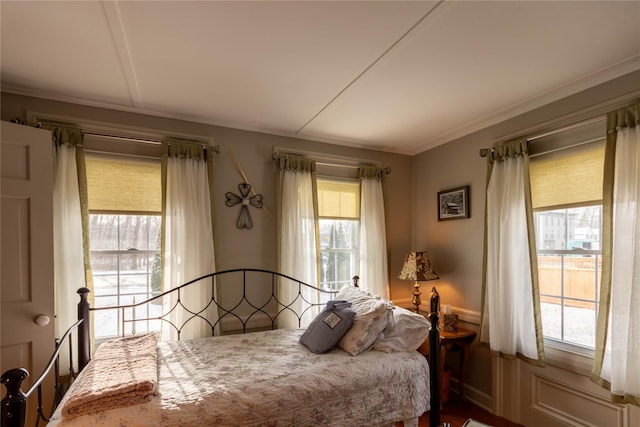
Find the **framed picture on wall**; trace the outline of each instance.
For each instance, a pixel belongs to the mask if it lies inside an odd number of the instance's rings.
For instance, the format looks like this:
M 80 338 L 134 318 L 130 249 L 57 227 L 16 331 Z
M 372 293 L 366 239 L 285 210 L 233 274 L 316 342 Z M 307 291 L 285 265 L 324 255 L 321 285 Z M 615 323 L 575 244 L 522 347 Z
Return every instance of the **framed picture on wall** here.
M 463 186 L 438 192 L 437 194 L 438 202 L 438 221 L 450 220 L 468 218 L 470 217 L 469 192 L 469 186 Z

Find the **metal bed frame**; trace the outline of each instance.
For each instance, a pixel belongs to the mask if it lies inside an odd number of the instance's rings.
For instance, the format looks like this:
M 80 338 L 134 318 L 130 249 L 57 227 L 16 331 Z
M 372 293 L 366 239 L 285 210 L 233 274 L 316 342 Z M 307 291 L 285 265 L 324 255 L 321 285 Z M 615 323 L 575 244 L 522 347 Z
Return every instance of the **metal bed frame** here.
M 223 319 L 233 319 L 240 322 L 242 334 L 248 332 L 256 324 L 258 329 L 276 329 L 278 320 L 285 312 L 294 315 L 300 325 L 303 315 L 315 307 L 323 306 L 326 302 L 310 302 L 303 295 L 303 287 L 315 290 L 330 298 L 339 291 L 321 289 L 280 273 L 262 269 L 245 268 L 221 271 L 205 275 L 142 302 L 110 307 L 91 307 L 88 300 L 89 288 L 79 288 L 78 321 L 70 327 L 61 339 L 56 341 L 56 348 L 46 368 L 25 393 L 22 389 L 22 383 L 30 375 L 25 368 L 14 368 L 3 373 L 0 380 L 7 390 L 5 398 L 1 402 L 1 425 L 8 427 L 25 427 L 27 400 L 33 393 L 37 392 L 37 426 L 41 420 L 48 422 L 42 407 L 42 381 L 52 373 L 55 378 L 55 391 L 54 406 L 59 403 L 76 374 L 73 362 L 73 334 L 77 337 L 78 372 L 82 371 L 91 358 L 90 314 L 104 310 L 119 310 L 123 336 L 126 324 L 132 323 L 132 332 L 135 333 L 135 323 L 143 321 L 160 321 L 170 326 L 177 334 L 178 341 L 185 326 L 193 321 L 204 321 L 211 329 L 212 335 L 221 328 Z M 429 332 L 429 349 L 436 349 L 425 354 L 429 361 L 430 377 L 430 400 L 429 423 L 431 427 L 440 426 L 440 363 L 438 319 L 439 297 L 434 287 L 430 300 L 430 313 L 428 317 L 432 326 Z M 197 283 L 208 283 L 211 288 L 212 298 L 205 307 L 197 311 L 189 309 L 182 301 L 186 287 Z M 173 304 L 159 316 L 136 318 L 134 309 L 159 301 L 171 295 L 175 297 Z M 216 293 L 222 287 L 241 288 L 242 294 L 240 298 L 228 306 L 223 305 Z M 296 297 L 290 302 L 280 301 L 275 288 L 284 282 L 297 287 Z M 60 352 L 68 345 L 70 366 L 68 384 L 60 381 Z M 247 291 L 255 289 L 255 286 L 270 287 L 271 295 L 264 301 L 256 303 Z M 171 320 L 171 313 L 184 309 L 185 317 L 178 325 Z M 219 318 L 213 323 L 205 317 L 206 310 L 216 308 Z M 263 279 L 247 282 L 248 276 L 255 276 Z M 353 280 L 353 285 L 358 287 L 357 275 Z M 252 309 L 248 314 L 242 313 L 242 309 Z M 236 279 L 241 276 L 241 283 Z

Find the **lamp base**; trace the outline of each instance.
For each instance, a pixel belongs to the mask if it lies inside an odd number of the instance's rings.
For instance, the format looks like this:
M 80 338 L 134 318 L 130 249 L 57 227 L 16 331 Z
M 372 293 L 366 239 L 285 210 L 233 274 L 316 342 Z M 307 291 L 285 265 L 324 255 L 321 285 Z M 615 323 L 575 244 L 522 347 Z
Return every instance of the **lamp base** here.
M 421 302 L 420 294 L 421 296 L 420 287 L 418 281 L 415 281 L 413 294 L 412 303 L 414 306 L 414 311 L 419 314 L 420 312 L 420 307 L 419 309 Z

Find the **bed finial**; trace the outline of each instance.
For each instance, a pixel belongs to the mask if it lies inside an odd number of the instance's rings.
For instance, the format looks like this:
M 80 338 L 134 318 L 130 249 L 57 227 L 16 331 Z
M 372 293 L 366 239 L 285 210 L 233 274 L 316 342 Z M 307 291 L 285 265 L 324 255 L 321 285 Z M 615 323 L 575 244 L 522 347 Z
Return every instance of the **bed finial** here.
M 440 341 L 439 320 L 440 298 L 435 286 L 432 288 L 430 300 L 430 312 L 428 317 L 430 322 L 429 339 L 430 354 L 429 359 L 430 379 L 435 384 L 440 384 L 440 371 L 441 367 L 440 352 Z M 440 387 L 437 386 L 432 388 L 431 393 L 429 421 L 430 426 L 440 426 Z
M 78 363 L 79 371 L 82 371 L 88 363 L 90 359 L 90 311 L 89 309 L 90 305 L 87 298 L 90 291 L 90 288 L 82 287 L 76 291 L 80 296 L 80 300 L 77 311 L 78 316 L 78 320 L 82 319 L 83 321 L 78 327 Z
M 6 396 L 1 402 L 1 422 L 2 426 L 25 426 L 26 404 L 27 397 L 23 392 L 21 388 L 23 382 L 29 375 L 28 371 L 23 368 L 10 369 L 1 375 L 0 380 L 5 386 L 7 390 Z
M 359 276 L 358 275 L 354 275 L 352 279 L 353 281 L 353 286 L 357 288 L 359 287 L 358 283 L 359 279 Z
M 431 313 L 440 311 L 440 298 L 435 286 L 432 288 L 430 302 L 430 311 Z

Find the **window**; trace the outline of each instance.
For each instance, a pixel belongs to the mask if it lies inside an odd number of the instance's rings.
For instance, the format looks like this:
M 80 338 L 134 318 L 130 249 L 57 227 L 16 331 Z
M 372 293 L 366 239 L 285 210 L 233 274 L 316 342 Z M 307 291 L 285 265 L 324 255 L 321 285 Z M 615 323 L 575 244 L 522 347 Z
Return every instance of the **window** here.
M 555 134 L 551 137 L 535 143 L 531 147 L 545 147 L 543 152 L 532 153 L 530 164 L 531 190 L 536 240 L 540 296 L 543 332 L 547 343 L 556 342 L 582 352 L 594 350 L 602 264 L 601 250 L 602 222 L 602 186 L 604 155 L 604 124 L 600 122 L 588 129 L 576 129 Z
M 320 287 L 331 290 L 338 290 L 343 286 L 350 283 L 353 276 L 357 274 L 359 266 L 359 202 L 360 198 L 359 181 L 324 178 L 317 178 L 317 183 L 319 222 L 320 260 Z
M 544 335 L 552 339 L 591 348 L 595 348 L 595 337 L 600 280 L 602 264 L 600 239 L 601 231 L 602 205 L 539 211 L 534 214 L 536 238 L 541 309 Z
M 103 307 L 127 304 L 143 301 L 161 292 L 160 231 L 161 215 L 90 214 L 91 264 L 94 281 L 94 307 Z M 99 339 L 117 336 L 122 333 L 122 326 L 119 312 L 105 311 L 95 312 L 94 327 L 95 337 Z M 158 304 L 139 307 L 135 314 L 139 319 L 161 314 L 161 306 L 159 301 Z M 136 322 L 136 332 L 158 331 L 160 326 L 146 322 Z M 131 332 L 131 324 L 127 324 L 127 332 Z
M 89 211 L 90 247 L 91 266 L 94 280 L 94 307 L 103 307 L 134 303 L 145 300 L 161 292 L 161 263 L 160 256 L 161 234 L 161 187 L 159 159 L 147 159 L 130 156 L 86 153 L 86 161 Z M 94 335 L 97 340 L 122 334 L 121 312 L 112 311 L 95 311 L 94 316 Z M 141 307 L 133 314 L 140 319 L 160 314 L 162 305 L 158 304 Z M 159 321 L 140 321 L 135 323 L 136 332 L 159 331 Z M 134 325 L 128 322 L 126 332 L 130 333 Z

